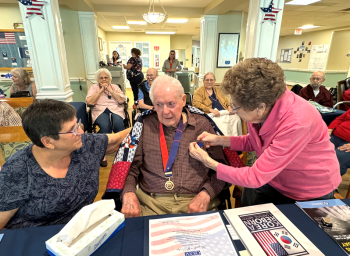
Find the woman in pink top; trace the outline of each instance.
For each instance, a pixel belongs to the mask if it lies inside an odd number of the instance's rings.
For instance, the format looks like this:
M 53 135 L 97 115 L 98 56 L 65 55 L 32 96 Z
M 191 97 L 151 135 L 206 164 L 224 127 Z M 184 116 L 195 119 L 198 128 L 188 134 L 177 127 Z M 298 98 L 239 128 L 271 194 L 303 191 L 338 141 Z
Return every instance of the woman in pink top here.
M 126 97 L 119 87 L 118 85 L 111 84 L 111 73 L 106 68 L 101 68 L 95 74 L 98 84 L 93 84 L 87 94 L 86 101 L 88 105 L 95 105 L 92 109 L 92 122 L 98 125 L 100 129 L 98 133 L 107 134 L 112 132 L 117 133 L 120 131 L 125 129 L 124 125 L 124 121 L 125 116 L 124 111 L 124 104 Z M 100 164 L 102 167 L 106 167 L 107 165 L 106 157 L 104 157 Z M 113 123 L 110 121 L 113 120 Z
M 335 190 L 341 181 L 339 167 L 334 148 L 329 139 L 328 130 L 319 113 L 312 105 L 286 88 L 284 81 L 284 72 L 278 65 L 270 60 L 262 58 L 251 58 L 239 63 L 227 71 L 221 85 L 224 92 L 232 97 L 232 108 L 248 125 L 249 134 L 243 136 L 233 137 L 218 136 L 206 133 L 201 134 L 197 139 L 207 141 L 210 146 L 221 145 L 236 151 L 256 151 L 258 158 L 252 167 L 234 168 L 219 163 L 210 158 L 206 152 L 198 147 L 196 143 L 190 143 L 190 153 L 192 157 L 202 162 L 208 167 L 217 171 L 217 178 L 246 188 L 243 192 L 242 205 L 250 205 L 268 203 L 280 204 L 306 200 L 329 199 L 333 198 Z

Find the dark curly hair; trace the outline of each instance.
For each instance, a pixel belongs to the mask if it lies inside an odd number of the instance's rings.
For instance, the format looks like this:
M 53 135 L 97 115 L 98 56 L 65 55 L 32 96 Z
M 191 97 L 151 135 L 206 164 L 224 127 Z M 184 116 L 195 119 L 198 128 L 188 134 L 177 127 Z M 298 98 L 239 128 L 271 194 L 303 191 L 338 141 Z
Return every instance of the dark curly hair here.
M 238 63 L 227 71 L 221 84 L 222 91 L 226 94 L 230 94 L 244 109 L 253 110 L 259 107 L 259 103 L 265 103 L 267 107 L 273 106 L 277 100 L 279 98 L 284 94 L 286 87 L 284 80 L 284 73 L 281 67 L 271 60 L 264 58 L 251 58 Z
M 137 48 L 132 48 L 131 51 L 132 54 L 133 52 L 136 56 L 137 57 L 141 56 L 141 51 Z
M 113 62 L 117 60 L 120 59 L 120 56 L 118 52 L 119 51 L 114 50 L 112 53 L 113 63 L 115 63 Z M 115 51 L 118 55 L 119 56 L 115 59 L 113 55 L 114 53 Z

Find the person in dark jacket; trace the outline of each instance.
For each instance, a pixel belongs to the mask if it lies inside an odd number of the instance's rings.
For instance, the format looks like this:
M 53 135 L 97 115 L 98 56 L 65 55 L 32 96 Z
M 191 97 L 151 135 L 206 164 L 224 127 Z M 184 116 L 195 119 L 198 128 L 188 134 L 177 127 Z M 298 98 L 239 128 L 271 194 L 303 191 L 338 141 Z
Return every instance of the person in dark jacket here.
M 303 98 L 308 101 L 311 100 L 316 102 L 323 106 L 332 108 L 333 106 L 333 101 L 331 93 L 322 85 L 325 80 L 324 72 L 320 71 L 315 71 L 312 75 L 310 79 L 310 84 L 307 85 L 307 86 L 300 90 L 299 95 Z
M 153 104 L 149 96 L 149 92 L 154 80 L 158 75 L 158 73 L 157 69 L 153 68 L 149 68 L 147 71 L 147 76 L 146 74 L 147 81 L 142 82 L 138 87 L 139 87 L 138 98 L 138 104 L 141 109 L 145 110 L 151 109 L 153 108 Z

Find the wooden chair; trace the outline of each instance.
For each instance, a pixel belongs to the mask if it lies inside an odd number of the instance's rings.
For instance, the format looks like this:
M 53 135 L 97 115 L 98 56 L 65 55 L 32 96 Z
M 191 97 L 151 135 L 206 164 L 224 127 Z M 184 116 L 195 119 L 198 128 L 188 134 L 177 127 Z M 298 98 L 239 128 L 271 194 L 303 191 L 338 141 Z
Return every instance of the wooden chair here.
M 348 89 L 347 87 L 346 80 L 341 80 L 337 82 L 337 102 L 334 106 L 334 108 L 336 108 L 340 109 L 339 105 L 344 104 L 349 104 L 350 102 L 348 101 L 343 101 L 342 97 L 344 92 L 344 91 Z
M 33 103 L 34 99 L 30 97 L 27 97 L 23 98 L 0 98 L 0 101 L 6 102 L 8 104 L 12 107 L 14 108 L 19 107 L 27 107 Z

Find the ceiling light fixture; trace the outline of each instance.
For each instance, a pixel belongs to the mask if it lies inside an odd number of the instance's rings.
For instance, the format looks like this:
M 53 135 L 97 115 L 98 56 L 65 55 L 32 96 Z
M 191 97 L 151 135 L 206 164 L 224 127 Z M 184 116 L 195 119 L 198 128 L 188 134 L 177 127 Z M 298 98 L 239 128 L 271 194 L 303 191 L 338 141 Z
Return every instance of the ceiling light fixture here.
M 303 29 L 309 29 L 319 27 L 321 26 L 306 25 L 303 26 L 298 28 Z
M 144 33 L 149 34 L 167 34 L 171 35 L 176 33 L 177 32 L 163 31 L 147 31 Z
M 293 0 L 287 3 L 284 4 L 288 5 L 307 5 L 312 4 L 323 0 Z
M 147 25 L 147 22 L 145 21 L 127 21 L 127 24 L 132 25 Z
M 166 23 L 172 23 L 183 24 L 188 22 L 188 19 L 167 19 Z
M 126 30 L 131 28 L 128 26 L 112 26 L 113 29 Z
M 143 15 L 144 20 L 149 23 L 154 24 L 161 23 L 165 18 L 166 20 L 167 16 L 166 12 L 161 3 L 160 0 L 158 0 L 164 13 L 159 12 L 155 12 L 154 9 L 154 1 L 156 0 L 149 0 L 149 4 L 148 12 L 144 14 Z

